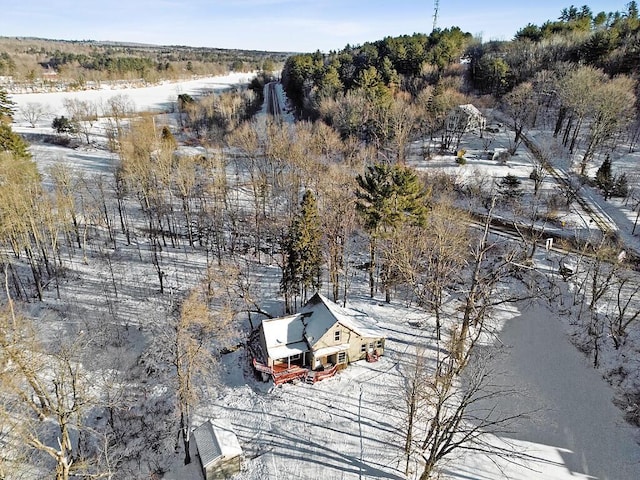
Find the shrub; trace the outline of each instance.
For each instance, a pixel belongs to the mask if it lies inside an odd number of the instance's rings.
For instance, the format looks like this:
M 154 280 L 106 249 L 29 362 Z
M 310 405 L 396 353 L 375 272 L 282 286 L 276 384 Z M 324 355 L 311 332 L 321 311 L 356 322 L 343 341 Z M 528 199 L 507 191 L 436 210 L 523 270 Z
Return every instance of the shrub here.
M 71 121 L 63 115 L 59 117 L 55 117 L 52 123 L 52 127 L 56 132 L 60 134 L 65 133 L 76 133 L 75 127 Z
M 466 154 L 466 150 L 465 149 L 461 149 L 457 151 L 456 156 L 456 163 L 460 165 L 465 165 L 467 162 L 466 158 L 463 156 Z
M 499 193 L 508 198 L 512 199 L 520 197 L 522 195 L 521 186 L 521 182 L 515 175 L 509 174 L 502 178 L 498 185 Z

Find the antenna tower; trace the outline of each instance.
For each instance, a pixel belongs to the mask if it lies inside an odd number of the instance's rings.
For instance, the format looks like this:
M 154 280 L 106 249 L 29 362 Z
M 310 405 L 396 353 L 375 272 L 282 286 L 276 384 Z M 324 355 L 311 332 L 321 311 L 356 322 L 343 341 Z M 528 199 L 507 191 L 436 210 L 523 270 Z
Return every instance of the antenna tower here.
M 432 32 L 435 31 L 437 24 L 437 19 L 439 7 L 439 0 L 434 0 L 434 8 L 433 21 Z

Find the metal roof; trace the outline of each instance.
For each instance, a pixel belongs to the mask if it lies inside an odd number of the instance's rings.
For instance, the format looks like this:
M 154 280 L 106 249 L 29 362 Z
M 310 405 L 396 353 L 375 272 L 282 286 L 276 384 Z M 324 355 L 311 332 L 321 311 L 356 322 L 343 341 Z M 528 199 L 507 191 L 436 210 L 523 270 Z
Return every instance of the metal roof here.
M 301 341 L 303 342 L 298 342 L 281 346 L 268 348 L 270 358 L 275 359 L 280 359 L 302 354 L 305 352 L 309 351 L 309 347 L 306 341 Z
M 305 326 L 302 321 L 302 314 L 271 319 L 263 320 L 262 325 L 268 356 L 273 359 L 284 358 L 310 350 L 304 338 L 304 330 Z
M 372 319 L 364 313 L 351 309 L 342 307 L 317 292 L 300 312 L 311 312 L 311 316 L 306 329 L 306 337 L 311 346 L 320 338 L 337 322 L 346 328 L 353 331 L 360 336 L 370 338 L 384 338 L 385 334 L 381 329 L 372 323 Z
M 230 459 L 243 454 L 237 437 L 230 427 L 218 422 L 215 423 L 210 420 L 208 420 L 194 430 L 193 434 L 201 461 L 203 469 L 221 459 L 225 458 Z
M 371 318 L 365 314 L 356 310 L 341 307 L 317 292 L 305 305 L 298 314 L 289 316 L 263 320 L 262 325 L 268 356 L 272 359 L 278 359 L 285 358 L 308 351 L 323 336 L 338 323 L 342 326 L 365 338 L 385 338 L 386 336 L 382 329 L 376 326 Z

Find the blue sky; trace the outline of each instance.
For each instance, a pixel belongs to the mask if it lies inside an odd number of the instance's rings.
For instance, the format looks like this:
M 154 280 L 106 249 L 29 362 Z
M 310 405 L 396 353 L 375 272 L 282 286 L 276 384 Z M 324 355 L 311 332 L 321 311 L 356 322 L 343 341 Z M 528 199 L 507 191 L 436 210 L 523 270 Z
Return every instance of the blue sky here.
M 74 0 L 9 0 L 4 3 L 0 17 L 0 36 L 27 36 L 71 40 L 104 40 L 137 42 L 165 45 L 182 45 L 259 50 L 304 52 L 338 50 L 347 44 L 356 45 L 396 35 L 431 32 L 433 24 L 434 0 L 104 0 L 78 1 Z M 555 0 L 536 0 L 522 4 L 513 0 L 439 0 L 438 27 L 443 28 L 455 26 L 485 39 L 510 40 L 517 31 L 528 23 L 540 25 L 545 21 L 557 19 L 562 9 L 573 5 Z M 624 11 L 629 0 L 579 0 L 575 5 L 588 4 L 593 12 Z

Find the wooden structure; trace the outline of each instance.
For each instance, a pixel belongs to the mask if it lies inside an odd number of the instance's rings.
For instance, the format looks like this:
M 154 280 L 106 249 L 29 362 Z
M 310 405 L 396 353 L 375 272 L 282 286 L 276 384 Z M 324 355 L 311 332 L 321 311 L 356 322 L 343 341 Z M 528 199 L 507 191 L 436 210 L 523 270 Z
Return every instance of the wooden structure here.
M 202 470 L 205 480 L 213 480 L 224 479 L 240 472 L 242 459 L 242 450 L 235 434 L 230 427 L 219 421 L 208 420 L 193 431 L 193 436 L 195 441 Z
M 333 375 L 351 362 L 365 359 L 371 361 L 384 353 L 385 334 L 368 316 L 355 310 L 340 307 L 317 292 L 302 309 L 298 314 L 264 320 L 254 336 L 254 353 L 253 364 L 255 369 L 262 374 L 266 381 L 270 376 L 276 385 L 298 379 L 313 383 Z

